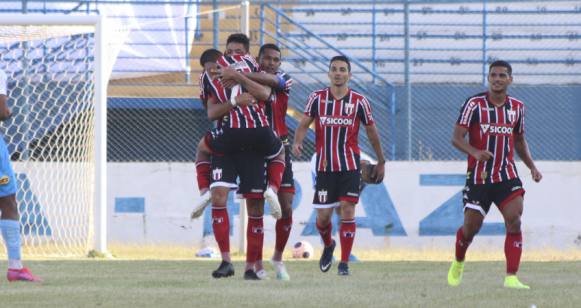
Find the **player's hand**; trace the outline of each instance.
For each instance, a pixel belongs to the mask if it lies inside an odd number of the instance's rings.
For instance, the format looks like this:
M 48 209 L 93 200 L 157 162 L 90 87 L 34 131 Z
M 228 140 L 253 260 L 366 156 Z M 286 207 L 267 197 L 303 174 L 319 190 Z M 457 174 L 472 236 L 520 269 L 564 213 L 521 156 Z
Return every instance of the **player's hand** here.
M 542 178 L 542 174 L 541 173 L 538 169 L 534 168 L 531 171 L 531 173 L 532 177 L 535 182 L 540 182 Z
M 219 75 L 222 79 L 224 83 L 224 80 L 233 80 L 233 81 L 237 80 L 238 75 L 239 73 L 234 69 L 230 67 L 223 67 L 225 68 L 221 68 L 220 75 Z
M 472 155 L 476 160 L 481 161 L 487 161 L 493 158 L 493 155 L 490 151 L 480 150 L 475 151 Z
M 385 171 L 385 162 L 381 163 L 379 163 L 373 167 L 371 174 L 371 178 L 375 184 L 380 183 L 382 182 L 384 177 Z
M 292 152 L 295 157 L 300 157 L 303 149 L 303 145 L 302 144 L 298 144 L 294 143 L 292 147 Z
M 236 102 L 238 106 L 245 106 L 252 105 L 256 103 L 256 99 L 250 94 L 245 92 L 243 93 L 242 93 L 236 97 Z
M 225 78 L 221 79 L 221 83 L 223 86 L 223 87 L 231 89 L 233 87 L 238 84 L 235 80 L 229 79 L 223 79 Z

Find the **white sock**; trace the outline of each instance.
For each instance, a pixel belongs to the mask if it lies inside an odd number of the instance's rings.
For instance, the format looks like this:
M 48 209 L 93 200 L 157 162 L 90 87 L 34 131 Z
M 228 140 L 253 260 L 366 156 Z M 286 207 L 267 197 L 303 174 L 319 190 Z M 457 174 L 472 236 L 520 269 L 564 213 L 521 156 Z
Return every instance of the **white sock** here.
M 17 260 L 11 259 L 8 262 L 8 268 L 10 269 L 14 269 L 19 270 L 23 268 L 23 266 L 21 260 Z

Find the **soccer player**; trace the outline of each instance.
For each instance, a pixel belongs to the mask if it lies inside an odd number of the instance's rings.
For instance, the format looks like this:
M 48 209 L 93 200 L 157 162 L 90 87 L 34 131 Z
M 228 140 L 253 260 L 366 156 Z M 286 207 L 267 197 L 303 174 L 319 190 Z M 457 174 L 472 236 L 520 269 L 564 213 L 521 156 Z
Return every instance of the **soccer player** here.
M 238 106 L 235 100 L 237 96 L 244 94 L 243 89 L 247 90 L 260 101 L 266 101 L 271 94 L 271 89 L 254 82 L 243 75 L 240 71 L 254 71 L 257 66 L 251 57 L 237 54 L 231 56 L 226 56 L 219 59 L 217 68 L 209 70 L 215 96 L 210 96 L 210 102 L 208 106 L 208 115 L 210 119 L 222 118 L 222 128 L 213 131 L 211 137 L 207 139 L 207 144 L 213 153 L 211 194 L 212 198 L 212 211 L 214 234 L 222 252 L 223 261 L 219 268 L 213 273 L 213 277 L 227 277 L 233 275 L 233 268 L 229 256 L 229 247 L 226 243 L 229 239 L 229 225 L 225 206 L 229 189 L 235 185 L 235 177 L 232 157 L 236 154 L 245 151 L 253 151 L 260 157 L 263 165 L 265 157 L 269 162 L 268 170 L 269 185 L 265 191 L 250 188 L 250 192 L 261 191 L 260 199 L 267 198 L 272 207 L 274 202 L 278 207 L 278 212 L 280 216 L 280 208 L 276 194 L 280 186 L 284 169 L 284 148 L 280 140 L 269 127 L 263 108 L 257 104 Z M 256 241 L 249 233 L 249 249 L 247 258 L 255 258 L 257 254 L 254 249 L 258 246 L 263 247 L 259 237 L 263 238 L 262 229 L 262 216 L 254 223 L 249 219 L 249 232 L 256 232 Z M 253 262 L 248 262 L 244 278 L 254 280 L 258 278 L 254 270 L 248 269 L 249 265 L 254 266 Z M 230 89 L 223 86 L 222 81 L 226 84 L 234 82 L 236 85 Z M 245 180 L 241 176 L 241 189 Z M 247 179 L 254 179 L 257 177 L 247 177 Z M 222 78 L 218 83 L 217 77 Z M 248 216 L 252 218 L 252 212 Z
M 454 129 L 452 143 L 458 149 L 468 155 L 467 181 L 464 190 L 464 224 L 457 230 L 455 248 L 455 258 L 448 272 L 448 284 L 455 287 L 461 283 L 466 252 L 470 244 L 482 225 L 485 216 L 494 202 L 501 212 L 506 225 L 505 253 L 507 274 L 504 281 L 504 287 L 518 289 L 529 289 L 530 287 L 520 282 L 516 276 L 519 266 L 522 250 L 523 240 L 521 230 L 521 217 L 523 210 L 523 198 L 525 191 L 516 169 L 514 158 L 515 151 L 530 170 L 533 179 L 536 183 L 542 179 L 542 175 L 533 162 L 524 134 L 525 130 L 524 103 L 506 94 L 508 89 L 513 80 L 511 64 L 504 61 L 495 61 L 489 67 L 488 81 L 489 91 L 470 97 L 463 105 Z M 468 135 L 468 141 L 464 138 Z
M 0 221 L 0 228 L 6 248 L 8 257 L 8 266 L 7 277 L 8 281 L 18 281 L 41 282 L 40 278 L 34 275 L 25 267 L 23 267 L 21 260 L 21 238 L 19 216 L 16 198 L 16 179 L 10 163 L 10 157 L 4 139 L 0 135 L 0 210 L 1 214 Z M 11 113 L 7 104 L 7 77 L 3 70 L 0 69 L 0 120 L 3 121 L 9 118 Z
M 315 129 L 316 138 L 317 172 L 314 199 L 314 206 L 317 210 L 317 226 L 325 247 L 319 263 L 321 272 L 326 272 L 331 268 L 335 242 L 331 236 L 331 218 L 335 207 L 339 206 L 342 220 L 339 230 L 341 249 L 341 261 L 338 267 L 338 275 L 350 275 L 348 263 L 356 231 L 355 216 L 355 206 L 358 202 L 360 191 L 360 152 L 358 144 L 358 135 L 360 123 L 364 124 L 368 138 L 377 156 L 378 163 L 373 169 L 371 177 L 379 183 L 384 177 L 385 160 L 372 114 L 370 104 L 364 96 L 350 89 L 348 85 L 351 75 L 351 68 L 349 59 L 344 56 L 335 56 L 330 60 L 328 76 L 331 84 L 327 88 L 313 92 L 309 97 L 305 110 L 305 115 L 295 133 L 293 148 L 293 154 L 299 156 L 303 148 L 302 144 L 308 128 L 311 123 L 316 120 Z
M 290 153 L 290 145 L 288 139 L 288 129 L 285 122 L 289 96 L 292 84 L 292 80 L 289 75 L 280 70 L 281 62 L 281 52 L 277 45 L 273 44 L 265 44 L 259 49 L 258 60 L 261 70 L 259 73 L 247 73 L 246 76 L 257 82 L 271 87 L 275 91 L 269 100 L 265 105 L 265 111 L 271 127 L 281 139 L 285 147 L 285 153 Z M 274 253 L 271 260 L 276 272 L 276 278 L 279 280 L 290 280 L 290 277 L 282 260 L 282 256 L 292 228 L 292 203 L 295 191 L 292 169 L 292 161 L 289 155 L 285 155 L 285 168 L 280 188 L 278 191 L 278 199 L 280 203 L 282 212 L 282 217 L 276 221 L 276 236 Z M 261 278 L 265 278 L 266 274 L 262 266 L 262 249 L 255 262 L 255 268 L 257 275 Z M 263 216 L 263 204 L 257 204 L 252 211 L 249 207 L 249 218 L 251 210 L 255 216 Z M 239 162 L 245 163 L 246 159 L 241 159 Z

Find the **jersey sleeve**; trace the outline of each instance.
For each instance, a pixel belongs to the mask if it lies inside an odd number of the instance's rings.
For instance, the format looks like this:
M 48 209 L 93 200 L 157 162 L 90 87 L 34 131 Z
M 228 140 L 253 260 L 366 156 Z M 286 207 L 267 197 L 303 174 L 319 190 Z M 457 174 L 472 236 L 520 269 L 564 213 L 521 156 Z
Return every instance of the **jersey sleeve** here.
M 7 95 L 7 76 L 2 69 L 1 71 L 0 69 L 0 95 Z
M 371 125 L 375 124 L 372 114 L 371 105 L 367 99 L 368 98 L 362 97 L 359 101 L 357 105 L 358 107 L 357 114 L 361 121 L 364 125 Z
M 470 99 L 469 98 L 462 106 L 461 111 L 460 109 L 460 114 L 456 122 L 456 124 L 463 127 L 468 128 L 477 120 L 476 118 L 477 114 L 475 111 L 477 110 L 478 104 L 478 103 Z
M 318 116 L 318 107 L 317 109 L 319 99 L 319 95 L 315 92 L 314 92 L 309 95 L 309 97 L 307 103 L 305 107 L 304 114 L 305 115 L 309 117 L 314 118 Z

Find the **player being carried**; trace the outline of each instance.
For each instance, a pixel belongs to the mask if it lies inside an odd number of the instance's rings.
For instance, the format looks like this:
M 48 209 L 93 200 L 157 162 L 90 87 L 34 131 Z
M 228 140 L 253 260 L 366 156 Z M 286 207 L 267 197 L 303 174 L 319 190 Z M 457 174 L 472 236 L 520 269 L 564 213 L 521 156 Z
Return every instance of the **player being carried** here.
M 508 87 L 513 81 L 511 65 L 504 61 L 495 61 L 490 66 L 488 75 L 489 91 L 470 97 L 463 105 L 454 130 L 452 142 L 455 147 L 468 155 L 467 181 L 464 190 L 464 224 L 457 230 L 455 249 L 455 258 L 448 272 L 448 284 L 455 287 L 461 283 L 466 252 L 474 237 L 479 231 L 492 203 L 496 204 L 503 216 L 506 228 L 505 250 L 506 262 L 506 276 L 504 282 L 506 288 L 529 289 L 529 286 L 522 284 L 516 276 L 521 258 L 523 240 L 521 230 L 521 217 L 523 210 L 523 198 L 525 191 L 519 178 L 514 160 L 514 150 L 530 170 L 534 182 L 540 182 L 542 175 L 536 167 L 531 156 L 524 134 L 525 130 L 525 108 L 522 102 L 507 94 Z M 468 135 L 468 141 L 464 138 Z
M 334 56 L 330 62 L 328 75 L 331 85 L 326 88 L 312 93 L 309 97 L 305 110 L 305 116 L 301 121 L 295 133 L 295 138 L 292 151 L 297 157 L 301 154 L 303 140 L 310 124 L 315 120 L 316 148 L 316 162 L 317 172 L 314 199 L 314 206 L 317 210 L 317 220 L 316 224 L 325 246 L 319 264 L 321 272 L 326 272 L 331 268 L 335 243 L 331 236 L 331 218 L 335 207 L 339 206 L 342 220 L 339 230 L 341 249 L 341 261 L 338 267 L 338 275 L 350 275 L 348 264 L 356 230 L 355 215 L 355 206 L 358 202 L 360 191 L 360 152 L 358 144 L 358 137 L 359 127 L 362 122 L 365 126 L 367 135 L 377 157 L 378 163 L 373 169 L 371 176 L 376 182 L 381 182 L 384 176 L 385 160 L 381 147 L 376 127 L 372 115 L 370 103 L 364 96 L 350 89 L 348 85 L 351 75 L 351 66 L 348 58 L 344 56 Z

